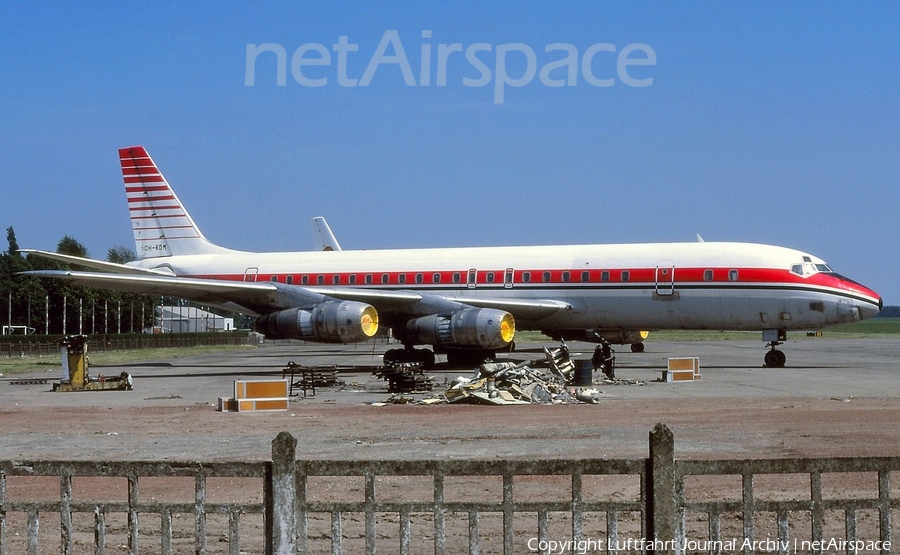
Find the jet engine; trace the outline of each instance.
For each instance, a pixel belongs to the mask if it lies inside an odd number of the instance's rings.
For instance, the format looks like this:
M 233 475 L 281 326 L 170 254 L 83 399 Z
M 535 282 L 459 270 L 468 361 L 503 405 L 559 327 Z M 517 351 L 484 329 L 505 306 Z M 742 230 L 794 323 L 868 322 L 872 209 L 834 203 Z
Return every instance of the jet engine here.
M 509 313 L 501 310 L 484 308 L 472 308 L 441 315 L 431 315 L 411 320 L 406 325 L 406 339 L 415 344 L 427 344 L 461 348 L 472 348 L 490 350 L 503 348 L 512 342 L 515 334 L 515 324 L 513 316 Z
M 376 309 L 368 304 L 351 301 L 328 301 L 314 305 L 310 310 L 293 308 L 267 314 L 257 319 L 255 328 L 269 339 L 298 339 L 328 343 L 352 343 L 364 341 L 374 336 L 378 328 L 378 315 Z

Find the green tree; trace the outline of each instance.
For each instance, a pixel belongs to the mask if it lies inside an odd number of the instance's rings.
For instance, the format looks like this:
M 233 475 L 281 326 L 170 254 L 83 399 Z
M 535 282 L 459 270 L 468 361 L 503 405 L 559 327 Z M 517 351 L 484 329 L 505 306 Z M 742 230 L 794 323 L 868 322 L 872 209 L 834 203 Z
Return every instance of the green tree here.
M 109 249 L 107 252 L 107 261 L 120 264 L 125 264 L 134 261 L 136 257 L 135 253 L 126 247 L 118 246 Z
M 39 308 L 43 303 L 44 291 L 39 280 L 35 278 L 21 275 L 21 272 L 31 269 L 29 261 L 21 255 L 13 227 L 7 227 L 8 249 L 0 257 L 0 294 L 2 298 L 0 305 L 4 307 L 3 316 L 3 323 L 13 325 L 26 325 L 42 330 L 43 322 L 42 313 Z
M 19 254 L 19 247 L 16 238 L 14 228 L 11 226 L 7 228 L 7 235 L 8 247 L 7 254 Z
M 67 235 L 65 235 L 59 242 L 57 246 L 56 253 L 63 254 L 85 258 L 90 258 L 87 249 L 79 242 L 75 239 Z

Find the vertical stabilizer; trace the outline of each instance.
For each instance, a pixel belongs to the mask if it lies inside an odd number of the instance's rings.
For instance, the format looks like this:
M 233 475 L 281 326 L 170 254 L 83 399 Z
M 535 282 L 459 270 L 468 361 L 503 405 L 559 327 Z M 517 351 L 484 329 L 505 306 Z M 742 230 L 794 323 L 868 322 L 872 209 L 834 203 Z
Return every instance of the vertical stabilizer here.
M 221 252 L 225 250 L 207 241 L 142 145 L 119 149 L 119 153 L 129 210 L 138 258 L 143 259 L 183 255 Z

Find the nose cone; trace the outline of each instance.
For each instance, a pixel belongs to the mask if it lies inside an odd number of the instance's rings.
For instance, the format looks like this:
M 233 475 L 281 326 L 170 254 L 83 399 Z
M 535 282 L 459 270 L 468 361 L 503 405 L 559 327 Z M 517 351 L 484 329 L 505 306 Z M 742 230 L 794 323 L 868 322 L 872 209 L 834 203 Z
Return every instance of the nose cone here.
M 879 295 L 877 305 L 874 303 L 863 302 L 859 303 L 858 308 L 861 320 L 876 316 L 883 309 L 883 300 Z

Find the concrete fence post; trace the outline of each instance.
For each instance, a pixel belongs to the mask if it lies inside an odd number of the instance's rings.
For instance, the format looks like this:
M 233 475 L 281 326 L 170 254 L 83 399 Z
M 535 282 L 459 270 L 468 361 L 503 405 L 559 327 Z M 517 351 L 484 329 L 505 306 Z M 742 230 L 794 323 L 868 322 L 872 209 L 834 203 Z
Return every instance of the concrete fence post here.
M 672 555 L 678 552 L 676 540 L 677 520 L 674 444 L 673 434 L 669 428 L 659 422 L 649 434 L 649 465 L 647 481 L 650 485 L 648 489 L 648 539 L 650 543 L 649 553 Z
M 266 553 L 273 555 L 294 555 L 297 551 L 296 511 L 297 507 L 296 468 L 296 451 L 297 441 L 289 432 L 280 432 L 272 443 L 272 456 L 271 473 L 266 482 L 267 497 L 266 508 Z

